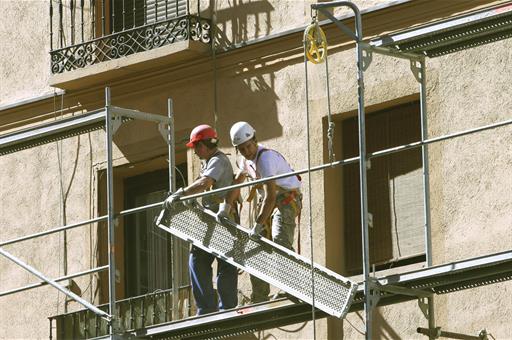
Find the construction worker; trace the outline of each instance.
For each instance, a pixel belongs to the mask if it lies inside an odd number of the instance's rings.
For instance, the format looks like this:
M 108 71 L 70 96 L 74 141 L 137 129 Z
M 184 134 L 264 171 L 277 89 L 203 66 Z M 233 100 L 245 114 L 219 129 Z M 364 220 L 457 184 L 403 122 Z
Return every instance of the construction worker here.
M 262 237 L 271 238 L 276 243 L 293 250 L 294 233 L 296 226 L 296 218 L 300 212 L 301 208 L 300 178 L 296 175 L 266 182 L 258 188 L 259 196 L 256 212 L 255 225 L 249 232 L 252 237 Z M 234 184 L 242 183 L 247 177 L 253 179 L 264 178 L 292 172 L 292 168 L 280 153 L 257 143 L 254 127 L 246 122 L 237 122 L 231 127 L 230 134 L 232 143 L 243 157 L 239 171 L 235 177 Z M 269 299 L 270 288 L 268 284 L 255 277 L 251 276 L 252 289 L 251 302 L 255 303 L 265 301 Z M 221 204 L 217 216 L 218 221 L 227 216 L 235 199 L 239 195 L 240 189 L 229 192 L 226 196 L 225 202 Z M 254 186 L 248 197 L 254 196 Z
M 215 293 L 212 282 L 212 265 L 215 257 L 199 248 L 192 246 L 189 258 L 189 270 L 193 293 L 197 308 L 197 315 L 200 315 L 236 307 L 238 303 L 237 290 L 238 273 L 236 268 L 221 259 L 217 259 L 217 287 L 219 302 L 217 307 Z M 199 178 L 187 187 L 179 189 L 165 200 L 164 207 L 169 208 L 183 196 L 202 192 L 211 188 L 217 189 L 231 184 L 234 176 L 233 169 L 227 156 L 217 148 L 217 133 L 212 127 L 203 124 L 196 127 L 192 130 L 189 141 L 186 146 L 194 149 L 194 153 L 202 160 L 202 165 Z M 224 198 L 224 193 L 202 198 L 202 206 L 214 212 L 218 212 L 219 204 Z M 228 213 L 226 215 L 232 218 L 232 214 Z

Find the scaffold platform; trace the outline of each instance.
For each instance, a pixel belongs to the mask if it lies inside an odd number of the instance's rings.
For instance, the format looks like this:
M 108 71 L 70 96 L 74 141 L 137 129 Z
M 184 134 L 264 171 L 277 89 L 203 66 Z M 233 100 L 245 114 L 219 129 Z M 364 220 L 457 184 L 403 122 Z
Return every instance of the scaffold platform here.
M 389 305 L 422 298 L 434 294 L 443 294 L 511 280 L 512 276 L 512 251 L 499 253 L 441 265 L 375 279 L 373 287 L 379 306 Z M 249 306 L 244 306 L 232 310 L 195 317 L 150 327 L 129 333 L 129 335 L 144 338 L 189 339 L 220 339 L 230 336 L 241 335 L 312 320 L 312 309 L 310 305 L 305 303 L 297 303 L 287 299 L 281 299 Z M 359 285 L 349 312 L 364 310 L 364 285 Z M 315 313 L 315 319 L 327 317 L 327 313 L 317 309 Z
M 223 225 L 216 222 L 214 213 L 198 205 L 191 208 L 179 203 L 168 210 L 163 209 L 157 221 L 158 227 L 178 237 L 247 272 L 301 300 L 316 307 L 332 316 L 343 318 L 348 311 L 357 288 L 356 283 L 326 268 L 315 263 L 312 271 L 312 261 L 265 238 L 251 238 L 248 233 L 248 229 L 226 219 Z

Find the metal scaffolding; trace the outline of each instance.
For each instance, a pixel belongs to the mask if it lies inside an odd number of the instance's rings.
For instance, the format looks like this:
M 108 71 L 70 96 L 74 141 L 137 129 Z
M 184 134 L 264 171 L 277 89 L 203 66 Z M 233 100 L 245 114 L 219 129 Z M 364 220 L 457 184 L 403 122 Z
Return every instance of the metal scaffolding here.
M 113 135 L 125 120 L 137 119 L 157 123 L 160 132 L 167 142 L 170 156 L 174 154 L 174 142 L 173 135 L 172 102 L 169 98 L 168 111 L 168 117 L 112 106 L 110 88 L 106 87 L 105 92 L 105 105 L 103 109 L 22 130 L 11 133 L 0 137 L 0 155 L 4 155 L 73 136 L 104 128 L 105 132 L 106 167 L 107 181 L 107 214 L 103 216 L 73 224 L 58 227 L 45 231 L 7 241 L 0 242 L 0 253 L 7 258 L 39 278 L 42 282 L 0 293 L 2 296 L 49 284 L 107 321 L 109 325 L 109 333 L 112 337 L 116 333 L 115 296 L 115 255 L 114 251 L 115 229 L 115 220 L 122 216 L 141 211 L 147 208 L 127 210 L 118 213 L 114 213 L 113 178 Z M 108 233 L 108 265 L 69 275 L 53 280 L 3 249 L 4 246 L 35 238 L 102 221 L 107 221 Z M 101 271 L 108 269 L 109 294 L 108 313 L 103 311 L 56 282 L 71 278 Z M 172 189 L 174 185 L 174 172 L 173 163 L 169 161 L 169 178 Z
M 332 162 L 285 174 L 183 197 L 182 200 L 197 198 L 290 176 L 359 162 L 361 203 L 361 227 L 363 238 L 363 281 L 357 291 L 351 311 L 365 310 L 366 338 L 370 339 L 372 332 L 372 310 L 377 305 L 391 304 L 416 299 L 422 300 L 429 327 L 428 332 L 421 330 L 432 339 L 436 338 L 434 314 L 433 294 L 441 294 L 512 279 L 512 251 L 432 267 L 429 192 L 428 145 L 434 143 L 482 131 L 512 125 L 512 119 L 439 137 L 427 138 L 426 80 L 425 57 L 434 57 L 483 43 L 511 36 L 510 25 L 501 24 L 511 22 L 512 5 L 498 6 L 438 24 L 429 25 L 422 29 L 379 38 L 365 44 L 363 39 L 361 15 L 357 6 L 347 0 L 310 5 L 312 9 L 321 12 L 354 40 L 356 48 L 358 95 L 359 141 L 359 157 Z M 168 144 L 170 189 L 175 189 L 174 160 L 174 129 L 172 101 L 168 100 L 168 117 L 112 106 L 110 100 L 110 88 L 105 88 L 105 107 L 99 110 L 0 136 L 0 156 L 80 134 L 104 128 L 107 169 L 107 215 L 6 241 L 0 242 L 0 253 L 42 280 L 40 283 L 0 293 L 0 297 L 49 284 L 109 322 L 109 337 L 116 335 L 115 291 L 114 221 L 119 217 L 144 211 L 161 206 L 161 202 L 118 212 L 114 212 L 112 150 L 113 136 L 125 119 L 139 119 L 157 123 L 160 131 Z M 427 269 L 377 279 L 370 277 L 368 234 L 368 214 L 366 180 L 367 162 L 371 159 L 414 148 L 421 148 L 423 163 L 425 246 Z M 376 53 L 410 60 L 412 73 L 420 85 L 421 140 L 416 142 L 367 154 L 365 143 L 364 71 L 370 66 L 372 53 Z M 49 278 L 3 249 L 4 246 L 86 225 L 106 220 L 108 227 L 109 261 L 108 265 L 54 279 Z M 215 337 L 252 332 L 311 319 L 312 309 L 304 303 L 293 303 L 287 300 L 279 300 L 264 304 L 239 308 L 234 310 L 151 327 L 130 333 L 131 335 L 176 338 L 184 338 L 207 334 Z M 66 279 L 109 269 L 109 313 L 104 312 L 57 283 Z M 346 6 L 353 11 L 356 24 L 355 33 L 329 13 L 328 8 Z M 476 38 L 459 32 L 478 32 Z M 316 310 L 317 317 L 327 316 L 322 311 Z

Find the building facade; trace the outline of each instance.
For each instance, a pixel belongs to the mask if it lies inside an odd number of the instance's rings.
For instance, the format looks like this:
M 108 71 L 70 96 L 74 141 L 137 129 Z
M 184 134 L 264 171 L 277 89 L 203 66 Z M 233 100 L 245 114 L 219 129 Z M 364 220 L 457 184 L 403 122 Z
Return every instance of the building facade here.
M 217 127 L 222 150 L 230 154 L 233 165 L 237 155 L 228 138 L 232 123 L 245 119 L 256 128 L 258 141 L 281 152 L 295 169 L 307 169 L 309 150 L 311 167 L 330 162 L 328 112 L 332 112 L 334 160 L 358 156 L 357 124 L 358 86 L 354 43 L 329 21 L 322 25 L 328 39 L 328 64 L 309 64 L 306 78 L 302 33 L 312 20 L 311 1 L 163 1 L 159 0 L 25 1 L 0 1 L 0 37 L 4 47 L 0 52 L 0 138 L 36 126 L 85 115 L 105 106 L 105 87 L 111 88 L 111 105 L 166 116 L 170 97 L 175 119 L 177 182 L 179 187 L 199 176 L 199 163 L 184 144 L 193 126 L 204 123 Z M 369 242 L 370 261 L 377 277 L 426 268 L 426 244 L 431 242 L 433 266 L 512 250 L 512 175 L 512 133 L 509 125 L 429 145 L 430 241 L 424 235 L 423 168 L 421 149 L 414 149 L 372 160 L 368 175 L 368 209 L 371 215 Z M 24 148 L 2 151 L 0 158 L 0 205 L 1 247 L 50 278 L 63 277 L 108 264 L 107 224 L 103 221 L 7 245 L 7 241 L 105 215 L 107 208 L 107 168 L 104 130 L 97 129 Z M 431 138 L 511 119 L 510 73 L 512 40 L 501 39 L 426 60 L 427 136 Z M 313 252 L 314 261 L 359 282 L 362 271 L 358 164 L 352 164 L 303 175 L 303 210 L 297 247 L 306 258 Z M 152 225 L 158 208 L 115 219 L 116 300 L 124 300 L 172 289 L 173 282 L 180 285 L 180 319 L 193 314 L 193 302 L 188 293 L 186 258 L 189 245 L 170 237 Z M 408 60 L 373 54 L 364 81 L 368 153 L 415 142 L 421 139 L 421 103 L 419 84 Z M 131 119 L 120 126 L 113 138 L 114 211 L 118 212 L 164 200 L 169 189 L 167 144 L 155 124 Z M 0 257 L 0 338 L 42 338 L 59 335 L 57 320 L 49 326 L 48 318 L 73 312 L 84 308 L 48 285 L 16 292 L 8 292 L 40 281 L 5 257 Z M 510 322 L 512 318 L 511 282 L 502 282 L 434 297 L 436 325 L 451 331 L 475 335 L 484 328 L 497 339 L 512 337 Z M 497 6 L 506 14 L 510 9 L 509 1 L 374 1 L 352 1 L 361 9 L 364 41 Z M 309 322 L 255 332 L 251 338 L 310 339 L 316 331 L 317 339 L 364 338 L 364 311 L 349 313 L 345 320 L 322 318 Z M 373 338 L 423 338 L 415 329 L 429 325 L 416 300 L 374 309 Z M 62 281 L 65 286 L 96 306 L 109 301 L 108 275 L 103 271 Z M 336 9 L 332 13 L 350 28 L 354 23 L 349 9 Z M 240 304 L 251 292 L 246 273 L 240 277 Z

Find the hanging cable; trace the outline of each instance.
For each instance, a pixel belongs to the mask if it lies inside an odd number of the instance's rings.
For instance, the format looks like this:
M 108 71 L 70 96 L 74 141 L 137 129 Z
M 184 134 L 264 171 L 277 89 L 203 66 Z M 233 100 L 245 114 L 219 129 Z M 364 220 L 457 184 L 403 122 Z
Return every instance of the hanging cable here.
M 328 61 L 328 47 L 326 37 L 318 22 L 316 14 L 312 18 L 312 22 L 306 29 L 304 34 L 305 48 L 305 57 L 312 63 L 317 64 L 325 62 L 326 81 L 328 118 L 327 137 L 328 145 L 329 163 L 333 163 L 335 159 L 335 156 L 333 148 L 333 144 L 335 124 L 332 120 L 332 116 L 330 98 L 330 87 Z
M 303 41 L 304 49 L 305 82 L 306 116 L 307 143 L 308 183 L 308 196 L 309 212 L 308 219 L 309 227 L 311 276 L 312 298 L 312 310 L 313 332 L 313 338 L 316 339 L 316 326 L 315 303 L 315 291 L 314 268 L 314 251 L 312 225 L 312 205 L 311 166 L 310 141 L 310 125 L 309 102 L 308 73 L 308 69 L 307 62 L 312 59 L 316 61 L 321 54 L 316 46 L 316 42 L 312 34 L 313 30 L 311 28 L 313 24 L 306 28 Z M 316 16 L 312 18 L 316 22 Z

